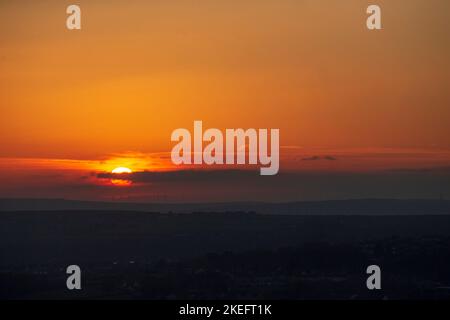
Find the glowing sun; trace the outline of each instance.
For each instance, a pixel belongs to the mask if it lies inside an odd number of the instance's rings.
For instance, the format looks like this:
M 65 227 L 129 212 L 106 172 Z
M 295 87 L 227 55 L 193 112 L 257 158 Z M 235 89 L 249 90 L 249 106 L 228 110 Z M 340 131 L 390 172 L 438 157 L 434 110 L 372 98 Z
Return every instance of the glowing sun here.
M 118 167 L 114 169 L 113 168 L 112 173 L 117 174 L 128 173 L 132 173 L 132 170 L 128 168 L 124 167 Z
M 116 186 L 130 186 L 132 183 L 132 181 L 124 179 L 111 179 L 111 183 Z M 128 174 L 132 173 L 132 170 L 128 168 L 124 167 L 118 167 L 112 170 L 113 175 L 114 174 Z

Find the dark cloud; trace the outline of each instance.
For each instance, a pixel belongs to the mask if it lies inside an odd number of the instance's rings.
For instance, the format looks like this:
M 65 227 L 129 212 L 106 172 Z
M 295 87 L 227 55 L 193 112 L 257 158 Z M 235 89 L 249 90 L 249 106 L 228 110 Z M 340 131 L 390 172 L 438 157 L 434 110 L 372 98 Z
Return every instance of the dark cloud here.
M 260 178 L 259 170 L 233 170 L 188 170 L 166 171 L 148 171 L 136 172 L 128 174 L 98 173 L 97 177 L 101 179 L 116 179 L 129 180 L 135 182 L 149 183 L 154 182 L 163 182 L 196 181 L 215 181 L 217 182 L 233 180 L 250 179 Z
M 304 158 L 300 159 L 303 161 L 313 161 L 320 160 L 320 157 L 318 156 L 313 156 Z
M 303 161 L 310 161 L 327 160 L 336 160 L 338 159 L 334 157 L 329 155 L 323 156 L 319 156 L 315 155 L 315 156 L 308 157 L 300 159 Z
M 135 182 L 128 188 L 117 187 L 109 183 L 96 184 L 86 180 L 68 181 L 61 181 L 57 184 L 42 185 L 37 189 L 35 185 L 5 186 L 2 195 L 10 197 L 20 194 L 33 198 L 52 198 L 117 200 L 150 201 L 218 202 L 237 201 L 267 201 L 272 202 L 306 200 L 318 200 L 364 198 L 429 198 L 450 197 L 450 170 L 431 173 L 427 170 L 418 170 L 400 169 L 393 171 L 353 172 L 309 171 L 296 172 L 280 171 L 276 176 L 261 176 L 258 167 L 253 170 L 189 170 L 160 172 L 146 171 L 127 174 L 97 173 L 97 179 L 123 179 Z M 35 181 L 36 177 L 30 177 L 30 181 Z
M 259 170 L 210 170 L 189 170 L 158 172 L 148 171 L 119 175 L 108 173 L 98 173 L 97 177 L 103 179 L 119 178 L 134 181 L 133 188 L 151 193 L 156 192 L 168 195 L 170 199 L 177 201 L 218 201 L 277 201 L 341 199 L 362 198 L 437 198 L 441 195 L 450 196 L 450 171 L 433 174 L 423 170 L 407 172 L 403 170 L 393 171 L 359 172 L 332 172 L 326 171 L 304 172 L 296 172 L 280 171 L 276 176 L 261 176 Z

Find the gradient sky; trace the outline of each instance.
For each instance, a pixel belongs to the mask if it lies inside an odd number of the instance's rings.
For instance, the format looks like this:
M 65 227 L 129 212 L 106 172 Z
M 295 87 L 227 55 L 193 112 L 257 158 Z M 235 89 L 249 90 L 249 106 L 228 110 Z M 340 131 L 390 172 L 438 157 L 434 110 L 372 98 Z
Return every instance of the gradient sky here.
M 0 173 L 6 183 L 0 186 L 0 197 L 63 197 L 70 198 L 148 200 L 158 199 L 191 201 L 261 199 L 280 200 L 383 196 L 390 197 L 433 197 L 437 194 L 450 192 L 447 170 L 450 166 L 450 2 L 446 0 L 346 1 L 325 0 L 163 1 L 114 0 L 106 1 L 77 1 L 82 10 L 82 31 L 70 31 L 65 28 L 66 8 L 72 1 L 43 1 L 0 1 Z M 241 178 L 217 188 L 207 179 L 186 195 L 187 186 L 173 177 L 163 182 L 141 181 L 126 189 L 108 185 L 102 175 L 117 166 L 128 166 L 136 172 L 172 169 L 168 156 L 171 149 L 170 134 L 176 128 L 192 128 L 193 120 L 201 120 L 207 128 L 279 128 L 281 135 L 281 173 L 289 172 L 294 185 L 279 177 L 278 191 L 255 182 L 253 193 L 236 188 Z M 365 25 L 367 6 L 373 3 L 381 5 L 383 31 L 368 31 Z M 343 189 L 325 180 L 330 173 L 336 174 L 361 175 L 360 182 Z M 378 173 L 394 175 L 398 185 L 388 192 L 384 186 L 389 180 L 372 186 L 367 175 Z M 298 182 L 299 174 L 317 174 L 315 190 Z M 412 170 L 429 181 L 411 191 L 411 176 L 403 177 Z

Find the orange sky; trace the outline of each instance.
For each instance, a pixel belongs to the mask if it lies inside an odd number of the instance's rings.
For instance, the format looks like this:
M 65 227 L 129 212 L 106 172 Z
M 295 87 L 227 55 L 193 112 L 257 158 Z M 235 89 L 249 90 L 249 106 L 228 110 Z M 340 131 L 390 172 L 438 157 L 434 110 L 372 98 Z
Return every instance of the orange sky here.
M 134 171 L 164 168 L 171 165 L 157 159 L 171 150 L 170 134 L 176 127 L 192 128 L 193 120 L 202 120 L 205 127 L 226 128 L 280 128 L 283 168 L 292 170 L 343 169 L 377 170 L 381 168 L 440 167 L 450 166 L 448 154 L 450 147 L 450 61 L 449 22 L 450 2 L 446 0 L 346 1 L 325 0 L 163 1 L 77 1 L 82 10 L 82 31 L 70 31 L 65 28 L 66 8 L 72 1 L 0 1 L 0 156 L 3 160 L 0 171 L 3 176 L 12 168 L 23 173 L 35 166 L 31 164 L 11 164 L 11 159 L 42 159 L 54 164 L 55 159 L 81 160 L 86 172 L 111 170 L 97 161 L 117 159 L 117 155 L 135 154 Z M 382 31 L 368 31 L 365 26 L 366 7 L 374 2 L 382 7 Z M 358 163 L 334 164 L 318 160 L 310 164 L 293 161 L 298 158 L 307 158 L 318 154 L 359 158 Z M 51 170 L 70 170 L 70 165 L 64 162 Z M 19 186 L 23 182 L 7 174 Z

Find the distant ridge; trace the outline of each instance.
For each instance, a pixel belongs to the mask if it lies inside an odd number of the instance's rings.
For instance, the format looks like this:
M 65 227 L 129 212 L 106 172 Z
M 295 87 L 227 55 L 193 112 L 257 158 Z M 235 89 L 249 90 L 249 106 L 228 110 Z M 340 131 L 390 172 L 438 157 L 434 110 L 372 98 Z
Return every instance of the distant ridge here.
M 127 211 L 171 213 L 216 212 L 252 212 L 264 214 L 332 215 L 445 215 L 450 214 L 450 200 L 442 200 L 413 199 L 409 200 L 387 199 L 358 199 L 344 200 L 310 201 L 279 203 L 249 202 L 211 203 L 137 203 L 85 201 L 58 199 L 0 199 L 0 212 L 23 211 L 89 211 L 93 210 L 100 211 Z

